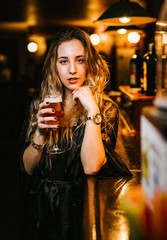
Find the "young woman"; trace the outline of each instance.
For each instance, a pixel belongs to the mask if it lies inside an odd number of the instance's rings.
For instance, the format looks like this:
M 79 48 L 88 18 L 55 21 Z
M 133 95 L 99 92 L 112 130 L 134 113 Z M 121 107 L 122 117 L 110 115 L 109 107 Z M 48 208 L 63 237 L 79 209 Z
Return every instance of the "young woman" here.
M 22 138 L 21 155 L 21 187 L 22 206 L 21 211 L 22 215 L 27 221 L 24 225 L 24 239 L 60 239 L 81 239 L 79 233 L 80 228 L 76 226 L 82 218 L 82 212 L 81 208 L 84 177 L 87 175 L 100 175 L 106 177 L 125 177 L 131 175 L 125 164 L 118 158 L 114 158 L 118 124 L 118 108 L 114 102 L 103 93 L 109 76 L 109 71 L 106 63 L 91 43 L 88 35 L 83 31 L 75 27 L 64 27 L 57 35 L 52 43 L 44 64 L 44 77 L 39 98 L 34 100 L 31 106 L 29 117 L 25 124 Z M 59 128 L 61 133 L 60 142 L 65 143 L 66 149 L 65 153 L 50 155 L 46 152 L 49 136 L 49 132 L 50 128 Z M 47 95 L 53 93 L 61 95 L 63 102 L 64 118 L 60 124 L 47 124 L 57 120 L 54 116 L 54 110 L 50 105 L 50 103 L 44 100 Z

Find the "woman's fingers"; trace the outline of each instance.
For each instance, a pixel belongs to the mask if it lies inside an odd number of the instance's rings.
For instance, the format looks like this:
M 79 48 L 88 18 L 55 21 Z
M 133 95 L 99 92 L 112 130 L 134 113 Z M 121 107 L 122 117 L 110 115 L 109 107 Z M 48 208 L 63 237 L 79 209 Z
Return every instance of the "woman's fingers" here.
M 39 123 L 38 126 L 39 128 L 44 130 L 45 129 L 54 129 L 59 128 L 59 124 L 52 124 L 54 125 L 43 123 Z
M 43 102 L 39 104 L 39 108 L 37 116 L 38 128 L 43 130 L 45 130 L 43 129 L 48 130 L 48 128 L 58 128 L 59 126 L 58 122 L 56 121 L 58 120 L 56 116 L 53 116 L 53 115 L 55 112 L 55 110 L 49 106 L 51 104 L 48 102 Z
M 58 125 L 58 121 L 57 123 L 58 118 L 54 116 L 39 116 L 38 119 L 38 123 L 39 127 L 41 124 L 45 126 L 46 129 L 46 127 L 49 128 L 47 127 L 52 128 L 50 126 L 54 125 Z
M 53 124 L 57 122 L 58 118 L 53 116 L 47 116 L 45 117 L 39 117 L 38 119 L 40 123 L 43 123 L 48 124 L 50 121 L 52 123 L 53 121 Z
M 50 114 L 48 115 L 55 113 L 55 110 L 52 108 L 45 108 L 43 109 L 39 109 L 38 114 L 40 116 L 44 116 L 42 115 Z
M 49 107 L 50 103 L 48 102 L 41 102 L 39 105 L 39 110 L 43 108 L 45 108 Z
M 54 109 L 50 107 L 50 103 L 48 102 L 43 102 L 39 104 L 38 115 L 38 116 L 42 116 L 46 114 L 52 114 L 56 111 Z
M 92 109 L 96 109 L 98 108 L 92 93 L 91 89 L 87 86 L 82 86 L 84 87 L 81 87 L 77 89 L 72 92 L 73 97 L 73 101 L 74 105 L 76 105 L 78 100 L 79 99 L 84 108 L 88 111 L 92 111 Z

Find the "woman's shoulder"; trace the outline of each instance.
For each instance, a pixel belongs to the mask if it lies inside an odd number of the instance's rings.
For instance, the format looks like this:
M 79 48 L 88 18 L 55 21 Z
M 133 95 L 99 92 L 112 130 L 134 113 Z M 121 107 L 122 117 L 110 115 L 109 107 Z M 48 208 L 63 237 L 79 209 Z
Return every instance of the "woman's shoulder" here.
M 104 112 L 109 111 L 110 109 L 110 111 L 114 109 L 114 110 L 118 112 L 119 109 L 117 104 L 107 95 L 105 94 L 103 97 L 103 107 L 102 108 Z

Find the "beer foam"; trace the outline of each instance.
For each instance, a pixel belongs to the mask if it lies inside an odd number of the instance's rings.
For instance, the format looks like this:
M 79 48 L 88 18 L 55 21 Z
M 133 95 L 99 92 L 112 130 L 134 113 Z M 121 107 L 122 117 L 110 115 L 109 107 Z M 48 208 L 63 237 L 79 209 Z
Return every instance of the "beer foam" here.
M 60 95 L 58 96 L 53 97 L 55 96 L 52 97 L 46 97 L 44 100 L 44 101 L 52 103 L 58 102 L 62 102 L 62 96 Z

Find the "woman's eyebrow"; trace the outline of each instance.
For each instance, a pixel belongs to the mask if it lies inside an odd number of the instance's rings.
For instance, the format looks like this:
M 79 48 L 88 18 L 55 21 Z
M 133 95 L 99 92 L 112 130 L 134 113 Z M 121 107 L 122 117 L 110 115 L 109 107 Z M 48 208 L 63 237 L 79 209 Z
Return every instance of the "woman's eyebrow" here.
M 69 58 L 66 56 L 61 56 L 57 58 L 60 59 L 62 58 L 65 59 Z M 75 56 L 75 58 L 85 57 L 83 56 L 85 55 L 77 55 L 79 56 Z
M 69 57 L 64 56 L 61 56 L 57 58 L 59 59 L 64 58 L 62 59 L 67 59 Z
M 84 57 L 84 55 L 79 55 L 77 56 L 75 57 L 77 58 Z

